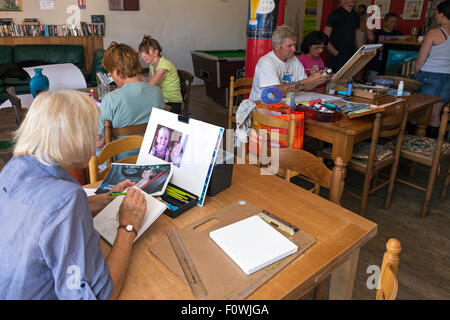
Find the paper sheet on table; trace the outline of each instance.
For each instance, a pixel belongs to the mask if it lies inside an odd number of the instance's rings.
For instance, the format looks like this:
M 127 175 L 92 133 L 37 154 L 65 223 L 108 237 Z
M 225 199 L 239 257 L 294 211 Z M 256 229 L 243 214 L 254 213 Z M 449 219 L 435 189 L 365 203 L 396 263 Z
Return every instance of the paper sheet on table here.
M 302 92 L 300 93 L 295 95 L 295 101 L 296 103 L 306 101 L 310 101 L 320 99 L 324 102 L 326 103 L 330 102 L 344 100 L 341 98 L 336 96 L 326 95 L 314 92 Z
M 66 63 L 64 64 L 58 64 L 39 66 L 24 68 L 24 69 L 32 79 L 35 76 L 34 69 L 38 68 L 42 68 L 42 74 L 48 77 L 50 86 L 48 91 L 54 91 L 68 89 L 77 89 L 88 88 L 84 77 L 81 71 L 78 67 L 71 63 Z

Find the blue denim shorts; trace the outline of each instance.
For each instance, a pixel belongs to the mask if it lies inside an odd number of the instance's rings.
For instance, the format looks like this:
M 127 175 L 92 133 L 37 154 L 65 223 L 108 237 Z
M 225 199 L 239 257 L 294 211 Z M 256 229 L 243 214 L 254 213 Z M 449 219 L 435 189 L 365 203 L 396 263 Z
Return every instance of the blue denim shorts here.
M 421 86 L 417 92 L 435 96 L 440 96 L 443 100 L 443 102 L 448 103 L 450 100 L 450 74 L 419 71 L 417 77 L 417 81 L 421 82 Z

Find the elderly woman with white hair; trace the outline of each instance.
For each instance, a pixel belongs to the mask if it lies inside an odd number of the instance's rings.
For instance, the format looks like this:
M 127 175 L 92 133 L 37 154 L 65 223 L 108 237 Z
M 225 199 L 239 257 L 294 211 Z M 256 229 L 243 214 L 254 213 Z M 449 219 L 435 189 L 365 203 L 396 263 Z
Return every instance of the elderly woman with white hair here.
M 146 200 L 140 191 L 130 188 L 119 210 L 120 226 L 112 249 L 105 259 L 100 247 L 100 237 L 93 227 L 93 222 L 87 196 L 80 184 L 70 176 L 69 172 L 74 169 L 85 168 L 94 152 L 98 127 L 99 111 L 96 105 L 87 97 L 77 91 L 41 92 L 34 101 L 23 123 L 16 133 L 13 157 L 0 173 L 0 299 L 100 299 L 117 298 L 123 285 L 134 240 L 146 209 Z M 117 185 L 113 191 L 120 192 L 134 184 L 127 180 Z M 133 227 L 132 232 L 125 229 L 129 224 Z

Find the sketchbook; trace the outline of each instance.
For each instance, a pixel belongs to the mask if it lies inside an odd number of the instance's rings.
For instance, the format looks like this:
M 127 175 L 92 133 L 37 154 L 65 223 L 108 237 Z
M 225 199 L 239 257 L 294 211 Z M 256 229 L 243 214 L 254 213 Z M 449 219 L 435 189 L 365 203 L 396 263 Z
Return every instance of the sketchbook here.
M 94 217 L 94 227 L 105 240 L 113 246 L 117 233 L 117 229 L 119 226 L 119 209 L 125 195 L 117 196 L 117 197 L 102 210 L 99 214 Z M 134 240 L 135 242 L 150 226 L 167 208 L 165 204 L 164 204 L 145 192 L 140 191 L 145 195 L 147 203 L 147 208 L 137 235 Z
M 251 274 L 287 256 L 297 252 L 298 247 L 279 232 L 273 228 L 259 217 L 255 215 L 248 218 L 210 232 L 210 237 L 247 275 Z

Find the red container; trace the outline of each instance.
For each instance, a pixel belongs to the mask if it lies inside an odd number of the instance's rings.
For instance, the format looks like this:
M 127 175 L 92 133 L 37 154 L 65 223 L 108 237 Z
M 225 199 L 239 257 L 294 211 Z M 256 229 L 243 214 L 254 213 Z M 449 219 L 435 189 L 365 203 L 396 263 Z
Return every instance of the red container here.
M 327 113 L 314 110 L 310 108 L 308 108 L 301 106 L 297 106 L 294 111 L 300 111 L 304 112 L 304 115 L 305 119 L 311 119 L 316 121 L 330 123 L 335 122 L 341 119 L 342 113 L 337 111 L 336 111 L 332 113 Z

